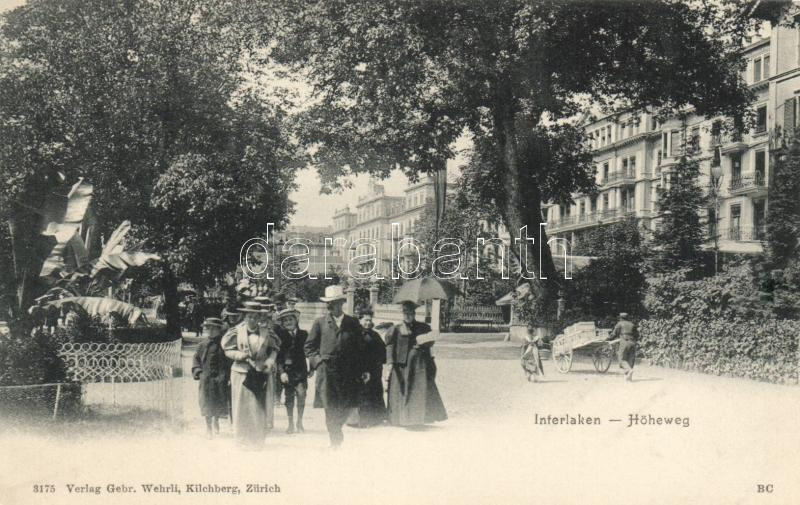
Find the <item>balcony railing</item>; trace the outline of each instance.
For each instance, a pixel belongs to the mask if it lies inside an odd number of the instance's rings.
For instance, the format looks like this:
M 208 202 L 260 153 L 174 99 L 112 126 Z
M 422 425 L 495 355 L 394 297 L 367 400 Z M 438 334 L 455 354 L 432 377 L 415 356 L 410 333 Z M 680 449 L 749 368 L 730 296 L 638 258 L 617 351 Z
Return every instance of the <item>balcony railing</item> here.
M 766 240 L 766 225 L 758 225 L 756 226 L 748 226 L 732 227 L 728 229 L 725 238 L 736 241 L 761 241 Z
M 765 174 L 762 172 L 749 173 L 751 174 L 740 175 L 732 177 L 729 187 L 730 191 L 741 191 L 766 188 Z
M 601 183 L 603 185 L 625 180 L 631 180 L 635 179 L 635 171 L 627 170 L 629 171 L 620 171 L 611 173 L 606 176 L 602 178 Z

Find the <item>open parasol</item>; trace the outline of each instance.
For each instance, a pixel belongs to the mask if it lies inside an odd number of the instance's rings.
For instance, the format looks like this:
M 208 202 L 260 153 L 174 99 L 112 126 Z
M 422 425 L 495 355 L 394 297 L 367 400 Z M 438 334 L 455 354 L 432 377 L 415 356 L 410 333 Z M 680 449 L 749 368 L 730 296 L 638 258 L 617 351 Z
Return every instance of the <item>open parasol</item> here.
M 424 277 L 409 281 L 402 285 L 396 293 L 393 300 L 396 304 L 405 301 L 410 301 L 414 303 L 419 304 L 432 299 L 449 299 L 459 293 L 458 289 L 448 282 L 434 277 Z

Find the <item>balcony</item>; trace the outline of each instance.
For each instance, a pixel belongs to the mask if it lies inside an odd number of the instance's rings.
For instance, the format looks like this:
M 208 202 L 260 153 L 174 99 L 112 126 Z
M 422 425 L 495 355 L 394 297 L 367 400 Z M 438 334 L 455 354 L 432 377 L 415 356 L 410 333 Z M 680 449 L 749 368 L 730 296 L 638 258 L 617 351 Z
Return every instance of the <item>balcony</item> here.
M 766 240 L 766 225 L 733 227 L 729 228 L 723 236 L 726 240 L 741 241 L 762 241 Z
M 766 178 L 764 172 L 755 172 L 732 177 L 729 188 L 729 190 L 731 195 L 738 195 L 754 193 L 764 193 L 767 191 Z
M 575 216 L 565 216 L 558 220 L 548 224 L 555 230 L 564 231 L 564 230 L 580 228 L 597 224 L 598 219 L 598 215 L 594 213 L 587 213 L 583 214 L 579 214 Z
M 721 146 L 720 151 L 722 155 L 735 153 L 743 151 L 747 149 L 747 144 L 744 140 L 742 133 L 737 131 L 727 133 L 721 136 L 720 141 Z
M 621 171 L 612 173 L 603 179 L 602 184 L 604 186 L 610 186 L 610 187 L 635 184 L 636 177 L 634 171 L 629 170 L 627 171 Z

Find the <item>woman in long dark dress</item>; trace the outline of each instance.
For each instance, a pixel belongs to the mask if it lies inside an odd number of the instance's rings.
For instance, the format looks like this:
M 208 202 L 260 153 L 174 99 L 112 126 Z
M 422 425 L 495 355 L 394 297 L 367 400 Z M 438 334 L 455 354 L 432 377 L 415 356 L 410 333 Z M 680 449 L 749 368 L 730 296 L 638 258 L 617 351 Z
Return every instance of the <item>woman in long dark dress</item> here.
M 430 351 L 434 341 L 418 343 L 418 338 L 431 332 L 430 326 L 415 320 L 416 304 L 407 301 L 402 303 L 403 313 L 403 322 L 392 327 L 387 334 L 386 345 L 387 362 L 390 367 L 388 391 L 388 407 L 390 424 L 398 426 L 415 426 L 447 419 L 447 414 L 435 382 L 436 366 Z
M 360 398 L 359 407 L 352 411 L 347 423 L 352 426 L 367 427 L 378 425 L 384 422 L 387 418 L 387 411 L 384 399 L 384 392 L 382 380 L 383 366 L 386 361 L 386 346 L 380 335 L 373 330 L 373 312 L 371 308 L 362 308 L 359 312 L 359 318 L 363 331 L 365 349 L 366 371 L 370 374 L 370 378 L 362 387 Z

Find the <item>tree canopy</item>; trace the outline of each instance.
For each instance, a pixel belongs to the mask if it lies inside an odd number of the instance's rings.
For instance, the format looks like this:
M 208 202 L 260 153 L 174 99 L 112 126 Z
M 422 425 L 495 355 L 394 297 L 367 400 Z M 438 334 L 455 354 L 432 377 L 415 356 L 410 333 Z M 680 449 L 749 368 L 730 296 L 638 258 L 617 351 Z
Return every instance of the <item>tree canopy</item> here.
M 381 176 L 398 167 L 412 178 L 439 169 L 453 156 L 453 143 L 465 133 L 471 136 L 485 165 L 483 186 L 514 239 L 523 226 L 536 230 L 542 219 L 540 204 L 547 199 L 569 201 L 572 191 L 592 189 L 590 164 L 574 162 L 584 148 L 577 124 L 588 103 L 638 108 L 655 107 L 669 112 L 691 105 L 700 115 L 741 115 L 751 96 L 742 76 L 739 50 L 747 27 L 754 23 L 752 6 L 701 2 L 690 4 L 665 0 L 619 2 L 515 1 L 491 2 L 384 0 L 324 0 L 315 2 L 265 2 L 265 9 L 279 8 L 283 22 L 274 54 L 278 60 L 305 74 L 313 86 L 315 100 L 302 120 L 301 139 L 315 149 L 314 161 L 326 186 L 335 190 L 344 174 L 366 172 Z M 542 270 L 549 279 L 540 285 L 542 293 L 551 295 L 559 288 L 550 252 L 544 247 Z M 539 256 L 527 247 L 529 271 L 538 270 Z
M 27 211 L 52 191 L 62 191 L 82 176 L 94 186 L 99 232 L 108 238 L 115 224 L 130 218 L 133 236 L 162 257 L 162 276 L 173 293 L 177 276 L 202 287 L 236 266 L 241 245 L 249 238 L 265 234 L 267 221 L 282 225 L 293 206 L 287 197 L 293 187 L 294 168 L 306 163 L 289 136 L 282 102 L 261 97 L 247 63 L 253 58 L 247 20 L 240 19 L 244 11 L 236 0 L 219 2 L 187 0 L 110 1 L 102 0 L 40 0 L 4 13 L 0 27 L 0 160 L 0 177 L 8 186 L 0 195 L 0 218 L 17 222 L 15 245 L 32 239 L 38 228 L 38 216 Z M 38 272 L 37 259 L 17 254 L 17 279 Z

